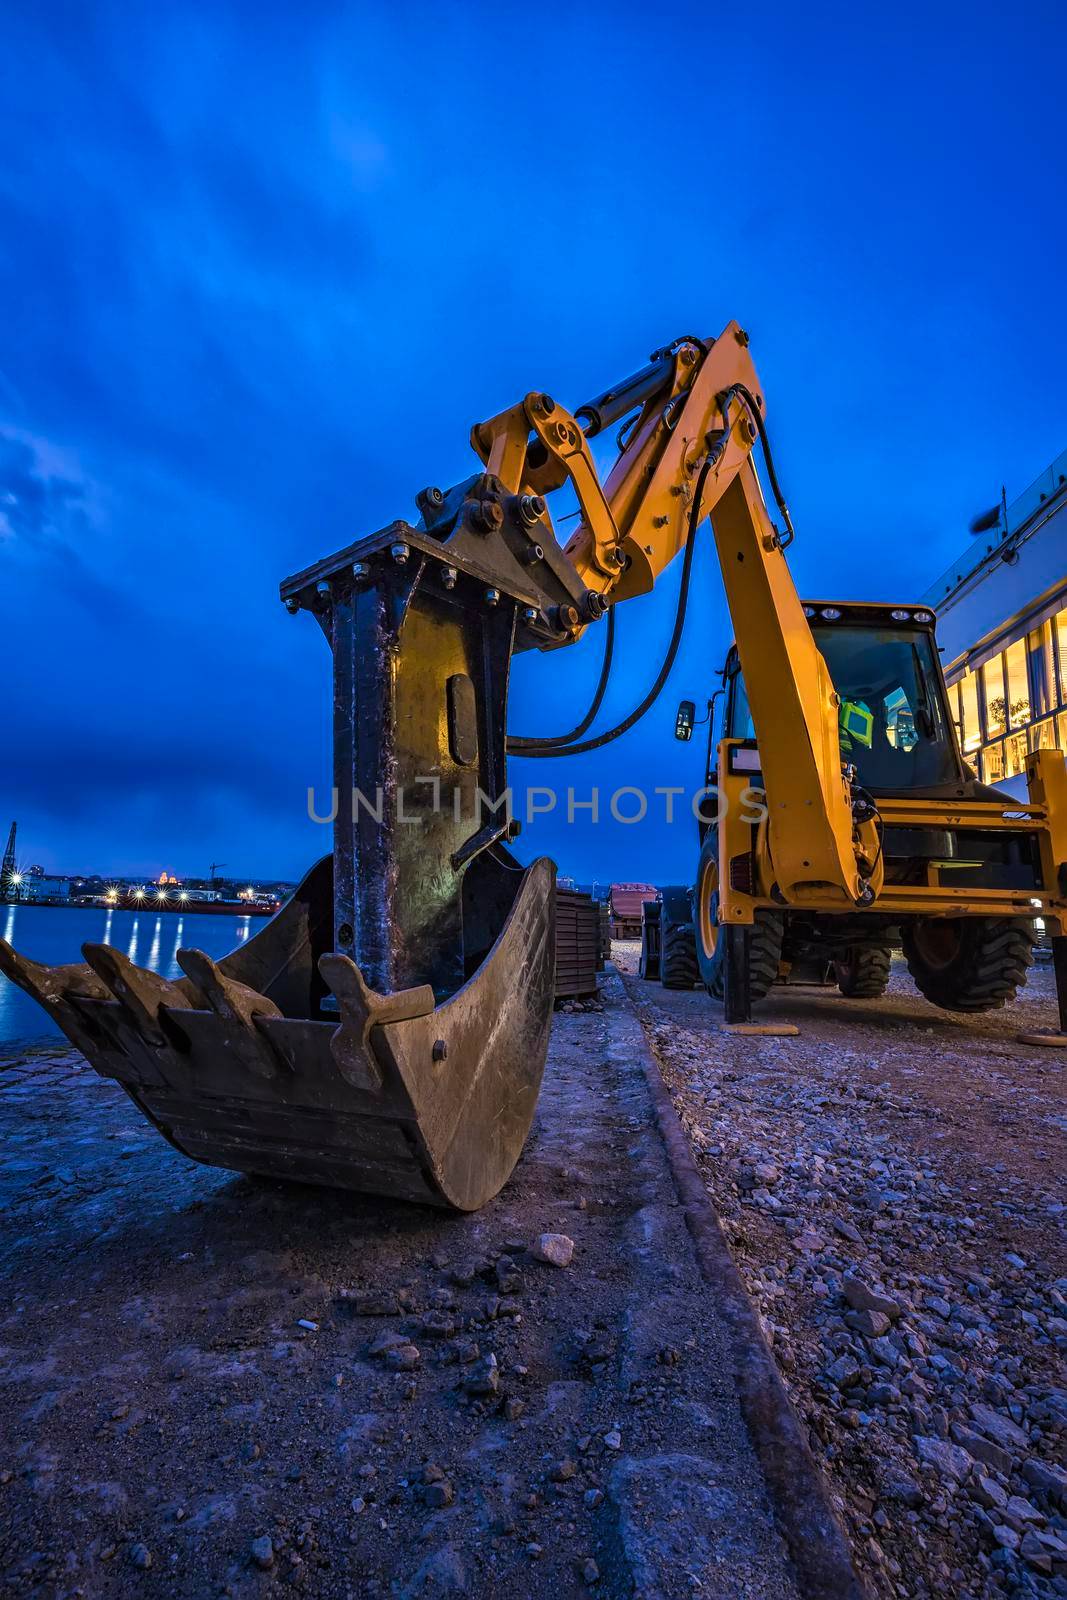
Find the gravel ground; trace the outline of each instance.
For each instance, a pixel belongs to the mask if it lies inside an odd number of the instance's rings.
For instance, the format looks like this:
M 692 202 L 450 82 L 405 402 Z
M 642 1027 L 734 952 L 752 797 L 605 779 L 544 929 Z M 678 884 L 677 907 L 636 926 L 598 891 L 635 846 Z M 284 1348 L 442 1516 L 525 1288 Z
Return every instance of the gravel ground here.
M 882 1001 L 852 1001 L 818 990 L 778 990 L 760 1014 L 799 1024 L 799 1038 L 740 1038 L 720 1033 L 721 1009 L 701 991 L 671 992 L 636 978 L 638 945 L 622 944 L 615 953 L 792 1396 L 849 1532 L 857 1564 L 878 1596 L 1067 1595 L 1067 1475 L 1062 1468 L 1067 1409 L 1062 1360 L 1067 1337 L 1067 1285 L 1064 1243 L 1064 1053 L 1020 1046 L 1016 1031 L 1055 1025 L 1052 973 L 1037 969 L 1014 1010 L 967 1019 L 936 1012 L 920 999 L 901 967 Z
M 612 978 L 605 1009 L 558 1017 L 533 1141 L 501 1198 L 467 1218 L 323 1190 L 260 1183 L 188 1163 L 143 1122 L 115 1084 L 98 1079 L 74 1054 L 12 1052 L 0 1066 L 0 1199 L 8 1216 L 0 1257 L 0 1586 L 3 1596 L 255 1596 L 293 1588 L 314 1596 L 623 1596 L 798 1600 L 794 1579 L 733 1385 L 728 1334 L 699 1270 L 639 1064 L 641 1029 Z

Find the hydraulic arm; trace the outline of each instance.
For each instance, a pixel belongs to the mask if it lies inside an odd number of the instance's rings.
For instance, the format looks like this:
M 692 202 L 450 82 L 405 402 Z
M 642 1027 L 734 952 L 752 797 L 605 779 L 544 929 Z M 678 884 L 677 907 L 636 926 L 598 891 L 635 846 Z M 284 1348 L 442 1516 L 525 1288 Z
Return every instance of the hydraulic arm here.
M 782 530 L 771 521 L 756 473 L 752 450 L 764 432 L 762 393 L 743 330 L 731 322 L 717 341 L 684 338 L 654 355 L 647 367 L 572 413 L 565 412 L 551 397 L 538 393 L 472 430 L 472 444 L 507 493 L 527 500 L 572 481 L 583 516 L 564 552 L 587 591 L 578 616 L 595 618 L 601 605 L 645 592 L 680 552 L 698 523 L 712 512 L 718 554 L 756 725 L 775 731 L 763 750 L 763 773 L 769 805 L 769 844 L 779 890 L 790 901 L 837 895 L 844 906 L 868 904 L 880 886 L 879 854 L 873 820 L 842 769 L 836 694 L 805 617 L 784 554 L 792 535 L 788 512 L 779 494 Z M 621 439 L 619 457 L 602 487 L 592 461 L 587 440 L 640 407 Z
M 333 854 L 313 868 L 283 911 L 239 950 L 217 964 L 197 950 L 180 951 L 177 983 L 140 968 L 109 945 L 84 945 L 84 963 L 45 969 L 0 942 L 0 969 L 36 997 L 101 1074 L 116 1079 L 169 1141 L 198 1161 L 476 1209 L 500 1188 L 517 1160 L 533 1116 L 547 1045 L 554 989 L 554 864 L 542 858 L 523 871 L 506 847 L 516 828 L 508 812 L 506 712 L 510 658 L 517 651 L 571 644 L 618 603 L 643 592 L 683 549 L 685 594 L 697 525 L 710 512 L 756 721 L 778 732 L 762 753 L 769 814 L 766 841 L 778 895 L 796 904 L 815 894 L 857 907 L 878 891 L 879 856 L 873 822 L 840 757 L 835 693 L 788 574 L 784 553 L 792 531 L 768 453 L 768 470 L 783 526 L 775 527 L 760 490 L 752 451 L 765 437 L 762 394 L 743 331 L 732 322 L 716 341 L 686 337 L 655 353 L 645 369 L 571 413 L 540 391 L 472 429 L 472 444 L 485 469 L 446 491 L 429 487 L 418 494 L 419 520 L 394 522 L 285 581 L 280 592 L 289 611 L 314 615 L 332 648 L 334 725 Z M 570 481 L 582 519 L 565 549 L 556 539 L 546 496 Z M 618 459 L 602 485 L 588 441 L 621 421 Z M 564 753 L 584 747 L 569 737 L 524 743 L 528 754 Z

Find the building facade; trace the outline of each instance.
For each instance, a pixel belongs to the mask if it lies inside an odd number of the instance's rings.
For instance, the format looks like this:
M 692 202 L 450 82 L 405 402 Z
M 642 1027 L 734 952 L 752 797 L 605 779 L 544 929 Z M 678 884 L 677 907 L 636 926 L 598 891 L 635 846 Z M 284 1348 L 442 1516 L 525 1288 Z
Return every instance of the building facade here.
M 974 540 L 923 597 L 938 616 L 938 634 L 953 713 L 959 726 L 963 751 L 984 782 L 1004 787 L 1022 798 L 1026 794 L 1025 763 L 1028 751 L 1046 747 L 1067 750 L 1067 450 L 1002 514 L 998 526 Z
M 20 898 L 27 901 L 40 900 L 65 900 L 70 897 L 71 889 L 70 880 L 66 878 L 47 876 L 40 872 L 34 872 L 32 868 L 24 877 L 20 886 L 21 892 Z

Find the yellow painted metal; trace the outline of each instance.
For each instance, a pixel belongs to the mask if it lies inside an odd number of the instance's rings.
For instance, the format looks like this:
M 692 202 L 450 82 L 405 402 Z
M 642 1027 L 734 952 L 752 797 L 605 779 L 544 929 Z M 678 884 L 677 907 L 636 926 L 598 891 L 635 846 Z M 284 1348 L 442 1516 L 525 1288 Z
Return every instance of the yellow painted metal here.
M 683 344 L 676 354 L 673 384 L 646 405 L 604 488 L 614 513 L 628 564 L 624 575 L 616 574 L 614 597 L 622 600 L 647 591 L 684 546 L 696 478 L 712 444 L 722 448 L 703 495 L 703 512 L 708 515 L 750 455 L 758 433 L 743 405 L 735 404 L 724 417 L 723 400 L 731 389 L 743 384 L 762 406 L 760 382 L 748 350 L 748 337 L 736 322 L 729 323 L 701 361 L 695 345 Z M 580 574 L 592 585 L 594 531 L 586 516 L 565 548 Z
M 1047 885 L 1054 885 L 1058 892 L 1046 915 L 1046 923 L 1052 922 L 1056 913 L 1054 932 L 1063 933 L 1067 928 L 1067 883 L 1062 882 L 1062 876 L 1067 870 L 1067 763 L 1058 749 L 1041 749 L 1029 754 L 1027 761 L 1028 792 L 1031 804 L 1043 813 L 1043 825 L 1040 838 L 1042 876 Z
M 724 1033 L 743 1036 L 780 1037 L 794 1037 L 799 1035 L 799 1029 L 796 1025 L 784 1023 L 723 1023 L 718 1030 Z
M 610 591 L 620 575 L 619 534 L 609 501 L 598 475 L 582 428 L 573 416 L 549 396 L 535 391 L 527 395 L 522 403 L 473 428 L 470 441 L 490 472 L 499 478 L 508 493 L 546 494 L 571 479 L 583 511 L 583 526 L 589 529 L 587 553 L 589 571 L 579 571 L 587 585 L 603 593 Z M 540 451 L 531 448 L 531 434 L 535 445 L 541 445 Z
M 746 461 L 718 502 L 714 520 L 714 534 L 750 707 L 760 734 L 760 753 L 769 814 L 766 838 L 775 881 L 783 898 L 793 904 L 829 903 L 839 910 L 865 903 L 880 886 L 882 869 L 876 837 L 858 838 L 853 820 L 850 785 L 843 775 L 838 726 L 838 698 L 824 660 L 817 647 L 767 511 L 750 461 Z
M 841 752 L 840 703 L 789 572 L 782 545 L 763 498 L 751 455 L 759 431 L 748 405 L 765 406 L 744 330 L 731 321 L 717 340 L 682 339 L 674 349 L 665 383 L 643 405 L 603 486 L 578 419 L 539 391 L 472 430 L 472 446 L 510 493 L 546 494 L 571 481 L 583 515 L 565 550 L 583 584 L 614 602 L 647 591 L 685 545 L 698 475 L 710 456 L 700 511 L 710 513 L 749 702 L 757 728 L 768 815 L 754 823 L 741 802 L 751 776 L 729 773 L 729 740 L 719 750 L 719 922 L 751 923 L 758 908 L 792 906 L 815 912 L 873 911 L 903 916 L 1044 915 L 1053 933 L 1067 925 L 1067 896 L 1058 876 L 1067 858 L 1067 770 L 1058 751 L 1042 750 L 1029 757 L 1030 805 L 878 798 L 878 820 L 854 821 L 852 782 Z M 879 828 L 895 826 L 1039 832 L 1043 887 L 1034 893 L 952 886 L 952 864 L 930 862 L 925 884 L 885 884 Z M 730 863 L 749 854 L 748 889 L 731 881 Z M 699 913 L 708 943 L 713 938 L 704 907 Z

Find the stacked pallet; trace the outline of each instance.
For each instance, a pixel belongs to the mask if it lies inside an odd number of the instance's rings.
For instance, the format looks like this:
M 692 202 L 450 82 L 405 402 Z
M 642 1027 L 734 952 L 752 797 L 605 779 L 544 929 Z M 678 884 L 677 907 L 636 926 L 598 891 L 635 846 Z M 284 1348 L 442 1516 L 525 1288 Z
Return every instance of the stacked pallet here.
M 591 896 L 572 890 L 556 888 L 556 960 L 555 993 L 557 999 L 596 995 L 601 942 L 599 908 Z
M 604 970 L 606 962 L 611 959 L 611 917 L 609 905 L 605 902 L 599 905 L 600 929 L 600 949 L 598 965 L 600 970 Z

